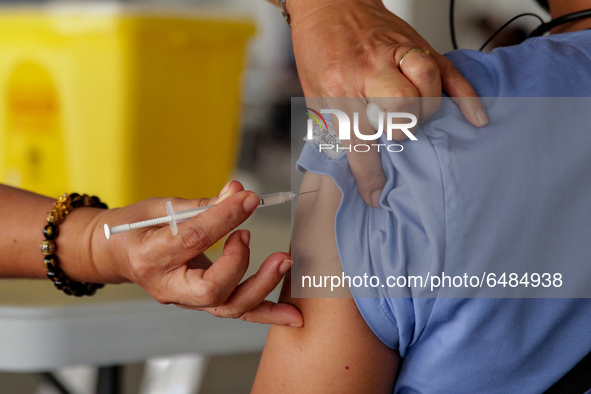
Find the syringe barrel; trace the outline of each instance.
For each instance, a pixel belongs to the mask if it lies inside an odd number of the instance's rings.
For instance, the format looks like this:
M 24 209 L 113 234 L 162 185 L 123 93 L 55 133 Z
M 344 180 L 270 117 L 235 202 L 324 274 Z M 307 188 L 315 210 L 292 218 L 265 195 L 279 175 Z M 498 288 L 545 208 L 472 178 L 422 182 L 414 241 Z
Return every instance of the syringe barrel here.
M 268 194 L 260 196 L 259 206 L 268 206 L 282 204 L 289 201 L 293 198 L 293 193 L 289 192 L 280 192 L 276 193 Z

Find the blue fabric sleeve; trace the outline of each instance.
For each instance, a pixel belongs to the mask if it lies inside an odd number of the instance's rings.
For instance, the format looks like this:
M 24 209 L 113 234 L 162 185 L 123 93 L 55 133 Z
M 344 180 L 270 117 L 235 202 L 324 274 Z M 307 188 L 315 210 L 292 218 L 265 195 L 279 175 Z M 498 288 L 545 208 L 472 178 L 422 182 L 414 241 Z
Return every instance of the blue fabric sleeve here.
M 315 144 L 307 143 L 298 162 L 298 169 L 332 177 L 343 196 L 335 220 L 335 230 L 337 246 L 344 273 L 349 276 L 373 275 L 382 278 L 412 275 L 417 272 L 428 270 L 435 272 L 442 271 L 445 235 L 442 180 L 437 155 L 427 137 L 419 130 L 417 134 L 419 141 L 405 144 L 403 153 L 388 153 L 383 149 L 381 155 L 387 180 L 381 199 L 382 210 L 368 207 L 360 196 L 345 153 L 334 160 L 320 152 Z M 399 350 L 403 356 L 422 331 L 429 318 L 434 299 L 411 299 L 417 295 L 406 288 L 393 289 L 388 287 L 366 288 L 353 287 L 351 290 L 361 313 L 374 333 L 388 346 Z M 408 265 L 410 258 L 416 264 Z M 407 182 L 407 178 L 412 178 L 413 182 Z

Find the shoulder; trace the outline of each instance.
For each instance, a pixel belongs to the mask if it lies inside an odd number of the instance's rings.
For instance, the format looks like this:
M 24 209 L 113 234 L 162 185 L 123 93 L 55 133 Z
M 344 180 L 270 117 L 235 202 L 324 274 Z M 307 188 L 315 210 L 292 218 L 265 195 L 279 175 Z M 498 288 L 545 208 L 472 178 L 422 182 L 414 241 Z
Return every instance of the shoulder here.
M 589 86 L 581 83 L 577 76 L 587 75 L 591 69 L 591 30 L 529 39 L 519 45 L 497 48 L 489 54 L 471 50 L 457 50 L 445 54 L 472 85 L 480 97 L 540 97 L 563 96 L 588 96 Z

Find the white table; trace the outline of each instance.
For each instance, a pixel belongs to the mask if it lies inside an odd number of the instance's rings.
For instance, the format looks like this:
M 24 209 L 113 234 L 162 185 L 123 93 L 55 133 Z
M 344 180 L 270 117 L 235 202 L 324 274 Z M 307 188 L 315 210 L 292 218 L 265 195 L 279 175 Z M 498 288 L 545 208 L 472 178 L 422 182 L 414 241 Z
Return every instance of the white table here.
M 134 285 L 107 286 L 91 298 L 81 299 L 71 298 L 57 292 L 49 281 L 0 280 L 0 370 L 11 372 L 42 372 L 58 388 L 62 382 L 49 373 L 70 365 L 83 364 L 99 367 L 96 393 L 119 394 L 122 365 L 144 361 L 160 356 L 169 356 L 191 353 L 199 356 L 193 356 L 187 365 L 186 360 L 176 367 L 177 374 L 190 368 L 189 377 L 183 384 L 191 389 L 199 387 L 207 366 L 208 356 L 215 355 L 248 353 L 262 350 L 268 330 L 268 326 L 215 317 L 203 312 L 185 310 L 172 305 L 161 305 L 148 296 L 142 289 Z M 150 380 L 148 386 L 160 387 L 159 379 L 169 380 L 168 370 L 157 373 Z M 158 369 L 148 363 L 149 370 L 153 376 Z M 144 392 L 154 392 L 153 388 Z
M 49 281 L 29 281 L 1 280 L 0 287 L 0 370 L 27 372 L 51 371 L 61 367 L 76 364 L 110 365 L 137 362 L 156 356 L 186 353 L 225 354 L 258 351 L 262 349 L 268 330 L 267 326 L 214 317 L 206 313 L 186 310 L 170 305 L 161 305 L 148 296 L 141 288 L 133 285 L 106 286 L 94 296 L 83 299 L 71 298 L 59 293 Z

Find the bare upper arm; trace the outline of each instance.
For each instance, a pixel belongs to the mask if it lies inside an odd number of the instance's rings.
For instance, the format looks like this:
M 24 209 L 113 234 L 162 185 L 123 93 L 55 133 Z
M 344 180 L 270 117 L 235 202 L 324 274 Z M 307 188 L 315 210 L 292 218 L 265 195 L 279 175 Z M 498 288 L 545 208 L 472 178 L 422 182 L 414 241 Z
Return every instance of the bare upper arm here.
M 371 331 L 361 316 L 352 298 L 291 298 L 289 276 L 285 282 L 281 298 L 283 302 L 289 302 L 300 308 L 304 317 L 304 328 L 295 328 L 275 326 L 271 327 L 255 383 L 253 392 L 291 393 L 296 392 L 333 392 L 344 393 L 367 392 L 392 392 L 399 360 L 398 352 L 386 347 Z M 292 253 L 296 264 L 303 263 L 310 266 L 340 266 L 334 234 L 334 218 L 340 199 L 340 192 L 330 178 L 307 173 L 301 191 L 320 189 L 319 193 L 311 194 L 309 198 L 299 198 L 292 241 Z

